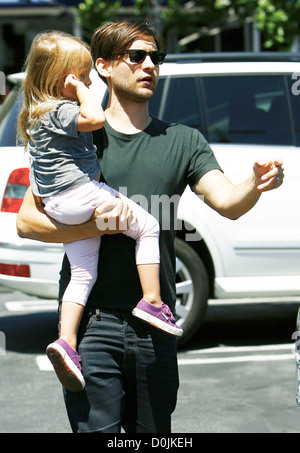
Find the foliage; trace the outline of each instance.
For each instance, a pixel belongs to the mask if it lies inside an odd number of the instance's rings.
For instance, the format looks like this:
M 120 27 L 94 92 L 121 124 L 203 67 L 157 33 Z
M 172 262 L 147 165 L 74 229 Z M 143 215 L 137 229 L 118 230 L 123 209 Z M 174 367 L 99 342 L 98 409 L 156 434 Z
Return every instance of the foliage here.
M 237 16 L 242 24 L 249 19 L 253 21 L 261 32 L 263 45 L 266 49 L 279 50 L 285 50 L 290 47 L 295 36 L 299 35 L 300 11 L 300 0 L 195 0 L 187 2 L 180 0 L 134 0 L 136 17 L 147 17 L 156 4 L 160 10 L 158 19 L 160 28 L 167 37 L 173 34 L 180 38 L 199 31 L 200 26 L 210 29 L 217 27 L 225 27 L 229 17 Z M 122 0 L 84 0 L 79 6 L 79 16 L 84 28 L 91 31 L 101 24 L 112 19 L 116 10 L 122 4 Z
M 290 47 L 294 39 L 299 33 L 300 7 L 300 0 L 232 0 L 232 4 L 238 16 L 243 20 L 248 16 L 253 18 L 262 34 L 263 38 L 263 43 L 265 48 L 274 48 L 280 50 L 285 50 Z
M 161 12 L 161 18 L 166 30 L 176 27 L 180 29 L 180 34 L 183 35 L 194 32 L 199 29 L 199 25 L 211 27 L 215 25 L 221 26 L 226 23 L 226 19 L 234 14 L 239 18 L 242 24 L 246 19 L 252 19 L 262 34 L 263 46 L 269 49 L 284 50 L 288 49 L 291 45 L 295 36 L 299 35 L 300 11 L 300 0 L 195 0 L 192 2 L 197 8 L 191 12 L 188 7 L 188 2 L 185 6 L 181 0 L 166 0 L 167 7 Z M 145 13 L 152 0 L 135 0 L 137 14 Z
M 85 0 L 78 5 L 78 10 L 79 18 L 84 29 L 90 32 L 92 32 L 98 27 L 102 24 L 112 19 L 115 10 L 121 6 L 121 0 Z

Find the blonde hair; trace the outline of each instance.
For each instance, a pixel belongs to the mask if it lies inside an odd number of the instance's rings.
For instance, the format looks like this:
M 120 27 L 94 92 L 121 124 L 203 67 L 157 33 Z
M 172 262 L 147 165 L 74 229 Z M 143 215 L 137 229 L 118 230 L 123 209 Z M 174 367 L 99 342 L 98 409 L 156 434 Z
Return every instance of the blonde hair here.
M 67 74 L 71 72 L 77 75 L 81 68 L 84 54 L 86 51 L 90 52 L 90 47 L 79 39 L 61 31 L 48 31 L 37 34 L 33 41 L 29 54 L 25 63 L 26 76 L 23 84 L 24 100 L 22 110 L 19 117 L 18 124 L 19 135 L 24 143 L 26 148 L 30 139 L 29 122 L 33 120 L 32 124 L 48 111 L 52 109 L 56 105 L 59 100 L 64 99 L 62 92 L 63 81 Z

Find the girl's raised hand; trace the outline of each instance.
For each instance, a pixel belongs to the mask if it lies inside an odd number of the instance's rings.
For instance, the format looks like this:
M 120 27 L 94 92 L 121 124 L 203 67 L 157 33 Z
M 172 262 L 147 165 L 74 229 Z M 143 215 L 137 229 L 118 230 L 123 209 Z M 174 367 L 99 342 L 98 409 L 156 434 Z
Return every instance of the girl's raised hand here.
M 76 89 L 79 83 L 81 83 L 77 78 L 75 75 L 70 73 L 66 77 L 63 84 L 62 93 L 65 98 L 69 100 L 77 100 L 77 96 Z

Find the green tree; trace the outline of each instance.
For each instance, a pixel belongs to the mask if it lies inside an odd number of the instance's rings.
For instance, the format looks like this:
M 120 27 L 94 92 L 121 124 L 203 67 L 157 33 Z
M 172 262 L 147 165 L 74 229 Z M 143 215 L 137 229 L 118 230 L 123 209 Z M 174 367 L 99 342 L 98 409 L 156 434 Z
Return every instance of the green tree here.
M 179 48 L 178 44 L 179 40 L 194 33 L 199 34 L 199 30 L 208 33 L 215 28 L 223 29 L 233 17 L 238 18 L 241 24 L 250 19 L 261 32 L 262 44 L 265 49 L 280 50 L 285 50 L 289 49 L 295 37 L 299 34 L 300 12 L 300 0 L 195 0 L 185 3 L 180 0 L 167 0 L 162 7 L 161 0 L 134 0 L 136 18 L 147 17 L 166 38 L 168 51 L 188 50 L 184 48 Z M 89 31 L 93 31 L 98 25 L 116 17 L 118 8 L 122 5 L 122 0 L 84 0 L 78 7 L 80 19 L 84 28 Z
M 166 39 L 168 51 L 174 51 L 178 50 L 178 40 L 186 36 L 199 31 L 199 27 L 209 27 L 225 19 L 227 15 L 227 10 L 220 8 L 216 9 L 214 6 L 214 0 L 197 0 L 185 4 L 180 0 L 167 0 L 166 4 L 160 9 L 160 14 L 161 28 Z M 149 16 L 149 12 L 154 1 L 160 4 L 160 0 L 135 0 L 135 10 L 137 16 Z M 151 17 L 152 20 L 155 26 L 155 18 Z
M 300 7 L 300 0 L 231 0 L 232 7 L 242 22 L 248 17 L 252 17 L 258 28 L 262 34 L 263 46 L 266 48 L 272 48 L 276 50 L 285 50 L 289 49 L 295 37 L 299 35 Z M 219 0 L 215 3 L 222 3 L 222 0 Z
M 280 50 L 285 50 L 289 49 L 294 39 L 299 33 L 300 11 L 300 0 L 195 0 L 184 5 L 181 0 L 167 0 L 167 6 L 161 10 L 161 20 L 163 24 L 164 31 L 167 36 L 172 30 L 177 32 L 180 37 L 185 34 L 190 34 L 199 30 L 199 27 L 207 27 L 211 29 L 217 26 L 221 28 L 226 25 L 229 17 L 235 16 L 240 19 L 241 24 L 250 19 L 254 22 L 256 27 L 261 31 L 263 47 L 267 49 Z M 135 3 L 137 15 L 145 14 L 154 0 L 136 0 Z
M 98 26 L 112 19 L 116 10 L 121 6 L 121 0 L 85 0 L 78 5 L 78 11 L 79 19 L 84 29 L 89 32 L 93 32 Z

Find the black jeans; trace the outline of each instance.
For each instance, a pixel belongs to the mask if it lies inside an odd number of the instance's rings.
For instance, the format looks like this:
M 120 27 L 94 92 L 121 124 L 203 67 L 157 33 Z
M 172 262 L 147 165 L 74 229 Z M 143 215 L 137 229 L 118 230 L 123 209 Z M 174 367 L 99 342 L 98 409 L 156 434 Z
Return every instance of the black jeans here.
M 87 314 L 83 317 L 79 337 L 79 353 L 82 358 L 83 372 L 86 382 L 86 388 L 78 393 L 64 391 L 66 407 L 73 432 L 119 433 L 122 426 L 126 433 L 171 433 L 171 413 L 175 410 L 179 382 L 178 377 L 176 346 L 176 339 L 133 317 L 131 313 L 117 310 L 96 310 Z

